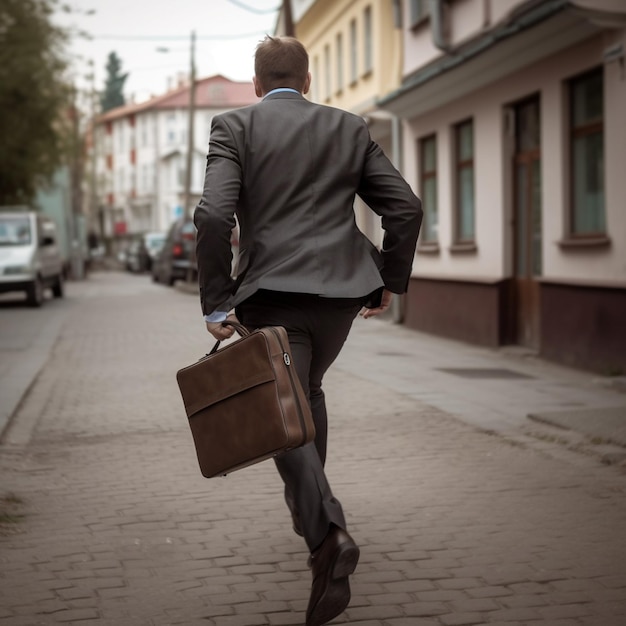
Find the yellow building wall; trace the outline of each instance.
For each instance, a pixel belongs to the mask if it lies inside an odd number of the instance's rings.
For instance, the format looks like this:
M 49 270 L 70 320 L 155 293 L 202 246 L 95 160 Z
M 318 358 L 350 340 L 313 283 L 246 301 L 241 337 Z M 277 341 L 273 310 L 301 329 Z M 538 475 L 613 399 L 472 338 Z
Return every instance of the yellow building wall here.
M 330 105 L 363 115 L 375 109 L 377 100 L 399 87 L 401 81 L 402 61 L 402 31 L 394 25 L 393 0 L 317 0 L 295 26 L 296 36 L 305 46 L 309 52 L 312 81 L 310 99 L 316 102 Z M 365 33 L 365 14 L 369 9 L 371 16 L 371 69 L 366 68 Z M 351 36 L 353 21 L 356 25 L 356 77 L 352 73 Z M 339 83 L 339 63 L 342 69 L 343 81 Z M 338 37 L 342 40 L 342 52 L 340 56 Z

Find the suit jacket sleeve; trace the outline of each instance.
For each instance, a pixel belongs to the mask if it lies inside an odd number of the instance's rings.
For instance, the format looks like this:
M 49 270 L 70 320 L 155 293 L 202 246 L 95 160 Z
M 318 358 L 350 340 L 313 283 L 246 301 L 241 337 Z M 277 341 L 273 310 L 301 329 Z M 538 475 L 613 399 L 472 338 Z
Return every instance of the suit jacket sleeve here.
M 407 290 L 412 268 L 417 240 L 423 215 L 420 199 L 414 194 L 408 184 L 394 167 L 378 145 L 370 139 L 365 159 L 360 185 L 357 193 L 370 208 L 382 218 L 381 223 L 384 233 L 382 250 L 383 266 L 381 274 L 386 288 L 395 293 L 403 293 Z
M 238 152 L 232 132 L 227 123 L 221 116 L 216 116 L 212 123 L 203 194 L 194 212 L 194 220 L 197 230 L 196 254 L 198 266 L 198 276 L 202 309 L 205 316 L 216 310 L 223 311 L 230 311 L 234 282 L 231 275 L 232 253 L 230 240 L 232 231 L 235 225 L 235 214 L 242 181 L 242 171 Z

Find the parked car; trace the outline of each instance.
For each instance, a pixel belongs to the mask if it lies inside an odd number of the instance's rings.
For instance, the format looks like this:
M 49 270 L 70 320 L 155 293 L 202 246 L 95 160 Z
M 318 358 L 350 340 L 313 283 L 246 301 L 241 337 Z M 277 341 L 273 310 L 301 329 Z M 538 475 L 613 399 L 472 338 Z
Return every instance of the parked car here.
M 166 233 L 156 232 L 151 232 L 138 236 L 131 240 L 124 251 L 123 262 L 127 271 L 139 273 L 146 271 L 151 271 L 154 260 L 164 245 L 166 237 Z
M 131 240 L 124 251 L 124 266 L 127 271 L 139 273 L 145 271 L 147 264 L 147 252 L 142 237 L 138 237 Z
M 54 297 L 63 297 L 63 260 L 59 248 L 55 222 L 49 218 L 26 207 L 17 207 L 11 210 L 0 210 L 0 293 L 19 291 L 25 292 L 29 305 L 36 307 L 42 306 L 44 299 L 44 290 L 51 287 Z
M 154 281 L 172 286 L 176 280 L 186 280 L 190 273 L 193 281 L 197 278 L 197 267 L 195 255 L 195 249 L 196 231 L 195 226 L 191 218 L 181 218 L 172 224 L 168 232 L 161 250 L 156 257 L 152 266 L 151 274 Z
M 151 271 L 152 266 L 157 256 L 160 252 L 165 244 L 167 233 L 159 232 L 152 232 L 144 234 L 144 242 L 147 253 L 147 265 L 146 270 Z

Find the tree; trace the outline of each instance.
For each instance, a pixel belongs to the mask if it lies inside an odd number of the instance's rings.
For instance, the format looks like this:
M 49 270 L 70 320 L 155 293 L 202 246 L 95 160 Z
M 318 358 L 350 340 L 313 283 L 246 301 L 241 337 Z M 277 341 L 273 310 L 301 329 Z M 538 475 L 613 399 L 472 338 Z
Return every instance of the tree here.
M 50 19 L 58 0 L 0 0 L 0 205 L 30 203 L 37 189 L 48 181 L 64 159 L 64 136 L 71 104 L 71 91 L 64 79 L 67 62 L 63 55 L 69 33 L 53 24 Z
M 129 74 L 121 74 L 121 61 L 115 52 L 111 52 L 108 57 L 106 68 L 107 74 L 104 91 L 101 98 L 101 103 L 102 113 L 125 104 L 125 99 L 123 93 L 124 84 Z

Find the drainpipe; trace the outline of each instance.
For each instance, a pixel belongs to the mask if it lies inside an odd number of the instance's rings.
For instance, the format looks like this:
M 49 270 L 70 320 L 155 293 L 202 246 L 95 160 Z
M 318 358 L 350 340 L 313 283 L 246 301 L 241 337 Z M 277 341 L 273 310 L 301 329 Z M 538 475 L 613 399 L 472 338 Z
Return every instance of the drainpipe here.
M 391 120 L 391 138 L 392 150 L 391 159 L 393 164 L 399 172 L 403 172 L 402 145 L 402 130 L 400 117 L 392 113 Z M 394 295 L 391 304 L 391 310 L 393 322 L 399 324 L 403 322 L 404 314 L 404 295 Z
M 448 21 L 448 0 L 429 0 L 430 4 L 430 10 L 433 44 L 439 49 L 447 53 L 451 51 L 451 47 L 449 42 Z
M 483 5 L 483 27 L 486 28 L 490 26 L 491 22 L 491 0 L 484 0 Z

